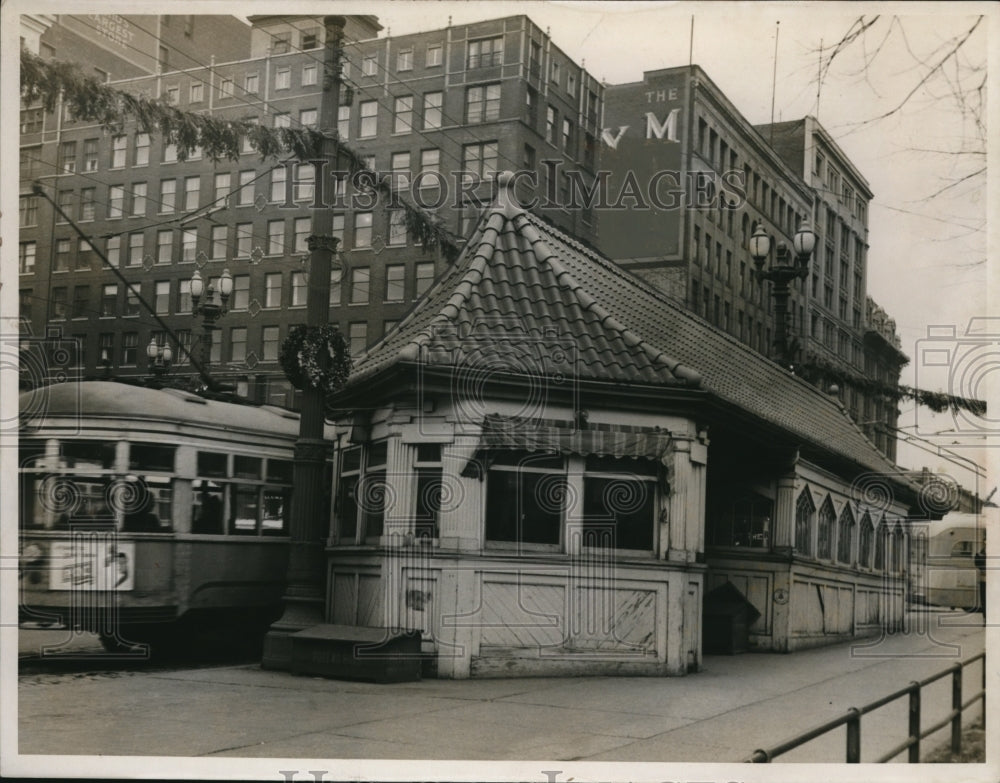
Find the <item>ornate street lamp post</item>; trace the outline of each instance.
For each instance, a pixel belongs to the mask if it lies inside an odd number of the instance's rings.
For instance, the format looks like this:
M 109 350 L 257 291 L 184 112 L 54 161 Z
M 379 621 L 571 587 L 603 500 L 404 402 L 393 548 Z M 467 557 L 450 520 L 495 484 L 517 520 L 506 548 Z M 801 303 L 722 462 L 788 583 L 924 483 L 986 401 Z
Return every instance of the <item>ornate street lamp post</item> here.
M 150 371 L 158 378 L 169 372 L 172 362 L 172 351 L 169 344 L 159 345 L 153 336 L 147 346 L 146 352 Z
M 227 304 L 233 288 L 233 282 L 232 277 L 228 269 L 224 269 L 219 279 L 218 300 L 213 282 L 206 287 L 199 271 L 194 272 L 191 281 L 192 313 L 202 317 L 203 323 L 202 355 L 201 360 L 206 373 L 210 362 L 215 324 L 219 317 L 227 313 Z M 204 293 L 204 301 L 201 300 Z
M 772 281 L 772 294 L 775 300 L 775 357 L 784 367 L 790 367 L 792 363 L 788 343 L 788 310 L 789 284 L 796 278 L 803 279 L 808 275 L 809 263 L 816 241 L 816 236 L 808 222 L 803 222 L 793 237 L 794 256 L 783 241 L 777 244 L 773 260 L 765 270 L 764 264 L 771 256 L 771 238 L 759 223 L 750 240 L 750 252 L 756 267 L 755 273 L 760 280 Z

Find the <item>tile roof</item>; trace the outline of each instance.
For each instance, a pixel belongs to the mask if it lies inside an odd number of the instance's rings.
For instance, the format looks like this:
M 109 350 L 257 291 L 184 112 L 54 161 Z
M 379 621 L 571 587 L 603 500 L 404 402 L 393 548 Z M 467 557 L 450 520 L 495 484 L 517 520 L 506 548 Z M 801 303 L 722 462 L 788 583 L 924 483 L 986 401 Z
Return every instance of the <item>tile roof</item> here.
M 660 386 L 705 390 L 718 399 L 817 448 L 892 477 L 900 476 L 898 468 L 880 453 L 835 400 L 667 297 L 664 293 L 516 205 L 503 186 L 495 204 L 487 210 L 457 261 L 446 271 L 400 323 L 358 359 L 348 384 L 349 390 L 396 363 L 418 363 L 452 367 L 505 360 L 516 373 L 518 357 L 534 357 L 519 369 L 549 377 L 565 374 L 573 357 L 565 351 L 548 350 L 548 341 L 568 341 L 575 356 L 577 378 L 635 386 Z

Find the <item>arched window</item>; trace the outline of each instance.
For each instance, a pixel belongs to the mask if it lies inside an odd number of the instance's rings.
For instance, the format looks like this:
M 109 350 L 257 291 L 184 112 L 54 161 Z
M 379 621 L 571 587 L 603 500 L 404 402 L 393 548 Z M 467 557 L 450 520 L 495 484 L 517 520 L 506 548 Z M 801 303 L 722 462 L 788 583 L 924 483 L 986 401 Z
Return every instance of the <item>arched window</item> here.
M 795 532 L 795 550 L 807 555 L 812 555 L 812 524 L 815 511 L 815 506 L 808 487 L 802 491 L 796 503 Z
M 892 570 L 896 572 L 903 572 L 905 563 L 904 550 L 904 534 L 901 526 L 898 523 L 892 537 Z
M 886 566 L 886 548 L 887 526 L 884 519 L 875 527 L 875 539 L 874 570 L 884 570 Z
M 860 524 L 858 562 L 859 567 L 867 568 L 871 568 L 871 561 L 874 532 L 874 527 L 869 513 L 865 511 Z
M 821 506 L 818 518 L 817 557 L 823 559 L 832 559 L 832 541 L 833 529 L 836 518 L 832 502 L 828 496 Z
M 851 563 L 855 522 L 854 515 L 849 505 L 846 503 L 838 522 L 837 553 L 837 561 L 843 563 Z

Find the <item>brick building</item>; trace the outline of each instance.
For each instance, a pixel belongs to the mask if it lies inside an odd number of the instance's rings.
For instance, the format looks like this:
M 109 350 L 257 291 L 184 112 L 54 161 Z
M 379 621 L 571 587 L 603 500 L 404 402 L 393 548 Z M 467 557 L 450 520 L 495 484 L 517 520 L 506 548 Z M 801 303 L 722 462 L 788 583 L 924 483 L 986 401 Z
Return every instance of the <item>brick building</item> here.
M 209 281 L 229 268 L 235 289 L 212 343 L 211 371 L 258 400 L 290 405 L 289 387 L 277 363 L 278 347 L 292 325 L 304 322 L 308 276 L 305 241 L 311 232 L 310 206 L 318 183 L 336 211 L 335 228 L 344 252 L 331 281 L 331 318 L 349 338 L 356 355 L 393 325 L 446 265 L 439 252 L 422 250 L 407 234 L 400 211 L 384 203 L 367 204 L 346 178 L 330 176 L 317 183 L 315 167 L 264 162 L 248 146 L 239 161 L 211 161 L 196 155 L 183 161 L 159 138 L 130 130 L 119 137 L 67 116 L 61 107 L 35 124 L 22 122 L 20 277 L 22 320 L 34 335 L 53 325 L 80 342 L 73 375 L 143 376 L 148 372 L 145 349 L 151 339 L 164 344 L 163 330 L 90 249 L 96 243 L 186 346 L 197 345 L 202 324 L 191 316 L 190 279 L 196 269 Z M 539 188 L 548 188 L 546 159 L 592 180 L 603 89 L 525 16 L 517 16 L 398 37 L 375 37 L 380 27 L 374 17 L 351 17 L 347 27 L 338 133 L 378 171 L 390 174 L 405 199 L 428 207 L 458 237 L 467 235 L 489 195 L 491 173 L 503 168 L 539 171 Z M 112 82 L 114 87 L 168 100 L 182 110 L 256 121 L 272 126 L 307 127 L 316 125 L 322 86 L 323 27 L 321 17 L 252 17 L 243 59 L 167 56 L 172 69 Z M 556 206 L 540 210 L 545 217 L 586 241 L 597 235 L 592 215 Z M 37 178 L 85 229 L 90 241 L 80 240 L 30 188 Z M 533 186 L 523 181 L 519 194 L 529 198 Z M 160 31 L 175 27 L 174 16 Z
M 632 175 L 643 199 L 630 209 L 599 209 L 602 251 L 728 333 L 766 355 L 773 355 L 774 317 L 770 286 L 756 279 L 748 241 L 759 222 L 776 241 L 789 245 L 799 224 L 808 218 L 818 238 L 807 278 L 792 281 L 788 310 L 796 364 L 825 388 L 839 377 L 838 394 L 854 419 L 889 458 L 895 457 L 896 405 L 864 389 L 867 379 L 894 386 L 907 359 L 885 313 L 874 319 L 867 303 L 868 205 L 872 197 L 868 183 L 815 117 L 768 125 L 752 126 L 697 65 L 646 72 L 642 81 L 607 88 L 601 166 L 610 169 L 609 200 L 613 207 Z M 861 380 L 855 384 L 842 382 L 847 377 Z

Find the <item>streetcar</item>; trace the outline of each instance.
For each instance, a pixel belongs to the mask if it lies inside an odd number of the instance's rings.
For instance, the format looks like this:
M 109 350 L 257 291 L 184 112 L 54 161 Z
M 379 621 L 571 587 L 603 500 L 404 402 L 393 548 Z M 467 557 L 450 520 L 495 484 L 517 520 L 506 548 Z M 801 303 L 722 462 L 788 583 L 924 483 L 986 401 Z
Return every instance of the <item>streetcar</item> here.
M 20 394 L 20 621 L 53 624 L 97 633 L 108 650 L 133 650 L 138 643 L 151 645 L 154 652 L 181 649 L 205 629 L 223 629 L 244 637 L 261 636 L 280 614 L 289 555 L 289 523 L 294 447 L 299 428 L 298 414 L 284 409 L 211 400 L 182 390 L 149 388 L 108 381 L 81 381 L 40 387 Z
M 985 544 L 987 514 L 950 512 L 943 519 L 924 524 L 912 535 L 911 554 L 911 591 L 914 601 L 929 605 L 971 610 L 979 609 L 978 576 L 975 557 Z

